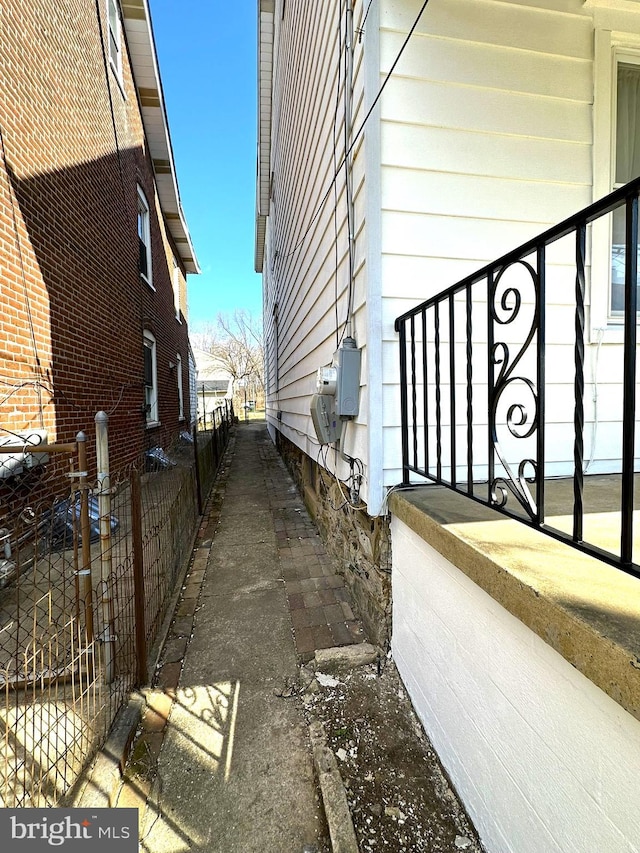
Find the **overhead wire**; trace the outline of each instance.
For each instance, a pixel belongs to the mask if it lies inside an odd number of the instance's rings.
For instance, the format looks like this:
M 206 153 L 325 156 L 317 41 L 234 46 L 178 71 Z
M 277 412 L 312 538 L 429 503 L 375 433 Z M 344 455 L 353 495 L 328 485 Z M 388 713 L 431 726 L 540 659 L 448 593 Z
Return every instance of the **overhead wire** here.
M 358 493 L 360 484 L 364 476 L 364 468 L 361 460 L 342 454 L 341 455 L 346 461 L 350 462 L 352 468 L 352 472 L 347 483 L 343 483 L 337 476 L 330 466 L 327 456 L 328 455 L 329 445 L 324 444 L 319 447 L 316 457 L 321 485 L 324 490 L 325 497 L 330 507 L 334 511 L 340 511 L 346 507 L 353 510 L 365 510 L 368 506 L 358 498 L 357 502 L 352 500 L 350 496 L 345 495 L 343 488 L 346 484 L 350 491 L 351 491 L 357 478 L 358 486 Z M 339 492 L 343 500 L 342 504 L 336 505 L 334 504 L 323 476 L 323 469 L 327 470 L 336 483 Z M 356 465 L 358 469 L 358 474 L 354 476 L 353 469 Z M 349 481 L 351 481 L 352 487 L 348 486 Z
M 322 472 L 323 468 L 330 471 L 328 464 L 327 455 L 328 445 L 320 445 L 316 460 L 318 467 L 319 479 L 325 493 L 325 497 L 331 509 L 335 512 L 341 511 L 348 503 L 346 497 L 342 491 L 337 476 L 336 480 L 343 499 L 343 503 L 337 506 L 334 504 L 323 476 Z M 324 458 L 321 462 L 323 451 L 324 449 Z
M 345 10 L 344 86 L 344 139 L 345 155 L 344 159 L 345 181 L 345 194 L 347 225 L 348 259 L 348 284 L 346 317 L 340 341 L 346 336 L 352 335 L 351 322 L 353 311 L 355 268 L 355 214 L 353 200 L 353 185 L 352 164 L 349 152 L 350 137 L 352 129 L 353 65 L 353 15 L 352 0 L 347 0 Z
M 338 248 L 338 231 L 337 218 L 338 198 L 337 183 L 334 179 L 332 183 L 334 194 L 334 208 L 333 212 L 334 232 L 334 258 L 335 262 L 334 291 L 335 327 L 336 335 L 336 350 L 340 345 L 339 331 L 338 298 L 338 267 L 339 263 Z M 340 99 L 341 77 L 342 64 L 338 60 L 338 70 L 336 88 L 336 98 L 333 125 L 333 157 L 334 173 L 337 173 L 337 136 L 338 112 Z M 343 4 L 340 0 L 338 10 L 338 56 L 342 56 L 342 12 Z
M 128 198 L 126 193 L 121 151 L 119 143 L 115 113 L 109 75 L 109 71 L 106 47 L 104 38 L 102 16 L 100 10 L 100 0 L 95 0 L 95 4 L 98 27 L 106 85 L 110 109 L 111 120 L 116 148 L 120 180 L 125 210 L 128 212 Z
M 304 242 L 322 211 L 327 200 L 332 192 L 333 186 L 344 166 L 346 160 L 353 150 L 395 70 L 400 59 L 420 20 L 430 0 L 424 0 L 420 10 L 386 76 L 370 106 L 357 132 L 353 135 L 352 140 L 331 180 L 330 185 L 321 199 L 305 231 L 291 250 L 285 253 L 278 250 L 277 254 L 278 258 L 287 259 L 297 252 Z
M 306 229 L 294 247 L 286 254 L 276 248 L 273 258 L 274 271 L 277 260 L 289 258 L 300 248 L 319 216 L 332 192 L 334 196 L 334 247 L 336 271 L 334 280 L 336 323 L 336 342 L 338 347 L 349 326 L 352 309 L 355 258 L 353 244 L 354 224 L 350 207 L 352 192 L 349 158 L 352 153 L 400 60 L 430 0 L 425 0 L 386 76 L 357 131 L 351 138 L 350 115 L 351 103 L 347 87 L 351 85 L 350 74 L 349 51 L 353 51 L 353 31 L 349 39 L 349 0 L 347 0 L 347 18 L 344 24 L 344 42 L 342 29 L 345 4 L 340 0 L 338 10 L 338 52 L 339 58 L 332 132 L 334 173 L 329 186 L 317 207 Z M 349 243 L 349 281 L 347 315 L 341 336 L 339 332 L 338 309 L 338 238 L 337 215 L 338 202 L 337 179 L 345 168 L 348 237 Z M 367 504 L 353 502 L 344 494 L 343 485 L 328 463 L 326 445 L 319 445 L 317 457 L 319 468 L 325 467 L 334 478 L 343 500 L 339 506 L 335 506 L 327 492 L 327 498 L 332 509 L 336 512 L 347 506 L 353 509 L 365 509 Z M 338 165 L 337 146 L 338 109 L 342 82 L 345 89 L 344 153 Z M 340 454 L 350 464 L 352 484 L 358 481 L 357 495 L 364 475 L 364 468 L 361 460 Z M 365 23 L 374 0 L 370 0 L 361 24 L 357 31 L 361 41 Z M 319 479 L 326 491 L 326 484 L 321 474 Z M 292 428 L 295 432 L 310 438 L 307 434 Z M 344 61 L 344 83 L 342 79 L 342 65 Z
M 356 31 L 359 37 L 359 41 L 361 42 L 365 31 L 365 26 L 367 18 L 373 2 L 373 0 L 369 0 L 369 2 L 364 16 L 360 26 Z
M 125 216 L 129 216 L 131 211 L 130 198 L 127 192 L 124 170 L 122 152 L 120 144 L 112 92 L 108 58 L 103 29 L 103 20 L 100 8 L 100 0 L 95 0 L 95 9 L 98 26 L 105 82 L 107 93 L 118 167 Z M 141 337 L 146 329 L 142 288 L 138 288 L 138 306 Z M 131 382 L 121 383 L 119 398 L 112 408 L 106 412 L 111 416 L 121 404 L 126 388 L 136 386 L 140 383 Z M 121 34 L 121 40 L 126 45 L 126 41 Z M 76 409 L 81 408 L 72 403 Z M 143 423 L 142 430 L 147 427 Z M 136 202 L 136 216 L 137 214 L 137 200 Z

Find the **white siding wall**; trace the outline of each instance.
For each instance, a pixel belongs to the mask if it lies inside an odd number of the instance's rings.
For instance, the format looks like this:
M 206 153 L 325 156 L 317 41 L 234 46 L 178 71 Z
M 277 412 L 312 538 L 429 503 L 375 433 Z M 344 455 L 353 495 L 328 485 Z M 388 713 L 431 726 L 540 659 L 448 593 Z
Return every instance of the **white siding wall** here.
M 421 720 L 470 815 L 489 853 L 639 853 L 640 815 L 637 806 L 637 781 L 640 776 L 640 723 L 400 521 L 392 519 L 393 556 L 393 655 Z
M 640 11 L 620 0 L 431 0 L 356 149 L 354 165 L 356 255 L 355 332 L 363 353 L 360 415 L 346 430 L 344 449 L 365 461 L 364 497 L 373 513 L 379 512 L 384 489 L 401 480 L 399 373 L 394 317 L 583 207 L 608 190 L 603 175 L 609 156 L 606 125 L 611 91 L 610 45 L 640 32 Z M 268 220 L 264 267 L 266 339 L 268 359 L 268 420 L 314 458 L 319 454 L 308 411 L 317 368 L 330 362 L 346 313 L 348 264 L 344 175 L 339 175 L 333 191 L 331 181 L 343 149 L 343 88 L 339 87 L 338 0 L 314 4 L 288 0 L 282 17 L 282 2 L 276 3 L 272 146 L 273 193 Z M 620 388 L 604 384 L 620 376 L 621 352 L 614 333 L 601 334 L 607 259 L 603 274 L 586 296 L 600 312 L 586 320 L 593 327 L 586 357 L 585 445 L 592 473 L 615 470 L 620 458 Z M 363 38 L 356 37 L 354 120 L 356 130 L 395 59 L 420 7 L 414 0 L 378 0 L 371 5 Z M 572 364 L 573 248 L 568 245 L 554 248 L 547 309 L 547 364 Z M 547 404 L 547 473 L 560 474 L 572 459 L 572 370 L 554 369 Z M 595 112 L 601 142 L 594 147 L 594 91 L 599 99 Z M 356 0 L 356 31 L 368 4 Z M 597 412 L 592 379 L 599 379 Z M 594 46 L 600 45 L 600 60 L 594 62 Z
M 268 386 L 267 417 L 272 431 L 276 427 L 315 459 L 319 451 L 309 413 L 317 369 L 330 363 L 346 319 L 349 268 L 344 170 L 331 182 L 344 154 L 344 42 L 340 50 L 337 0 L 315 3 L 287 0 L 283 17 L 282 2 L 276 3 L 272 135 L 273 188 L 267 230 L 263 276 Z M 355 323 L 353 329 L 366 366 L 364 156 L 362 138 L 354 150 L 353 174 L 356 246 Z M 367 462 L 367 387 L 365 366 L 362 372 L 361 415 L 345 429 L 343 450 Z M 364 39 L 355 38 L 353 126 L 357 129 L 362 120 Z M 363 17 L 363 5 L 356 3 L 355 28 Z M 327 462 L 335 464 L 332 451 Z M 338 474 L 349 473 L 341 469 L 338 461 Z
M 382 250 L 385 480 L 388 486 L 400 480 L 400 447 L 397 339 L 392 325 L 396 316 L 592 202 L 593 21 L 581 0 L 534 0 L 524 3 L 489 0 L 431 0 L 384 96 L 382 108 Z M 381 71 L 387 71 L 416 15 L 416 2 L 401 0 L 381 4 Z M 551 324 L 547 332 L 547 341 L 566 341 L 574 320 L 567 321 L 563 289 L 555 288 L 547 309 Z M 565 430 L 566 444 L 556 455 L 571 459 L 570 431 Z

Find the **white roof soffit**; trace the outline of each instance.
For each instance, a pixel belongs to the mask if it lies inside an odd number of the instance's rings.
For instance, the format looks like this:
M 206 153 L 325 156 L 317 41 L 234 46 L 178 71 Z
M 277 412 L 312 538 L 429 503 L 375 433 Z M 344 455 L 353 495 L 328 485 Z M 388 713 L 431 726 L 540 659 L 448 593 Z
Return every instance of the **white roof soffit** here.
M 148 0 L 121 0 L 123 23 L 131 62 L 134 81 L 138 95 L 146 137 L 155 172 L 157 189 L 162 211 L 179 255 L 187 273 L 199 273 L 200 269 L 191 240 L 180 200 L 166 112 L 151 22 Z
M 272 86 L 274 26 L 274 0 L 258 0 L 258 121 L 256 211 L 255 268 L 257 272 L 262 272 L 266 227 L 266 218 L 268 214 L 270 201 Z

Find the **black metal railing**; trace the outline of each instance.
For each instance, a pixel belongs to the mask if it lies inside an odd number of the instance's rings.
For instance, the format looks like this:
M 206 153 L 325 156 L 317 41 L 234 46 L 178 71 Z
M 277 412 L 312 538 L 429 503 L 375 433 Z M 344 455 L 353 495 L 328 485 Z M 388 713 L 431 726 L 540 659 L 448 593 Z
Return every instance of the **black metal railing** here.
M 403 483 L 409 484 L 414 473 L 420 483 L 436 483 L 452 489 L 638 576 L 640 567 L 633 557 L 633 528 L 636 428 L 636 364 L 638 281 L 638 178 L 397 318 L 394 326 L 399 335 Z M 608 275 L 595 279 L 592 244 L 607 254 L 602 269 L 610 268 L 613 255 L 619 271 L 623 268 L 624 310 L 609 321 L 618 346 L 601 346 L 605 332 L 590 315 L 589 290 L 609 289 Z M 584 528 L 592 512 L 615 514 L 615 541 L 603 543 Z M 552 479 L 566 477 L 572 481 L 565 504 L 546 506 Z M 625 215 L 625 238 L 612 254 L 611 236 L 614 211 Z M 606 350 L 606 376 L 600 380 L 592 363 Z M 589 474 L 609 474 L 607 486 L 617 497 L 603 499 L 602 480 Z M 595 457 L 598 428 L 606 449 Z M 602 385 L 610 392 L 597 404 Z

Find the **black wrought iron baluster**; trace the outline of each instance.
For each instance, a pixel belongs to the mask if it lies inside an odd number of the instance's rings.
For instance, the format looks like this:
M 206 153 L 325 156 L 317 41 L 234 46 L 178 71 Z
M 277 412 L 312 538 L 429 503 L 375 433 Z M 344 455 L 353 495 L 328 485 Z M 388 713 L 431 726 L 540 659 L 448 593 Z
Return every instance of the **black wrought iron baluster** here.
M 417 392 L 416 369 L 415 338 L 415 315 L 412 315 L 410 320 L 411 374 L 412 398 L 412 438 L 413 460 L 413 468 L 416 469 L 418 461 L 417 456 Z
M 422 321 L 422 345 L 423 367 L 423 381 L 424 385 L 423 404 L 424 430 L 424 470 L 427 475 L 429 472 L 429 445 L 428 436 L 429 418 L 428 395 L 428 364 L 427 360 L 428 356 L 427 345 L 427 330 L 426 307 L 421 311 Z
M 584 476 L 584 359 L 585 349 L 584 342 L 585 320 L 585 271 L 586 227 L 583 222 L 576 230 L 576 249 L 575 310 L 574 379 L 574 465 L 573 488 L 574 499 L 573 514 L 573 540 L 579 543 L 583 540 L 584 505 L 583 500 Z
M 545 443 L 546 439 L 545 430 L 546 376 L 546 248 L 545 244 L 540 244 L 537 249 L 538 301 L 538 312 L 537 335 L 538 344 L 537 367 L 538 417 L 537 450 L 536 495 L 537 510 L 536 521 L 539 525 L 544 521 L 545 515 L 544 501 L 545 495 L 545 464 L 546 454 Z
M 487 274 L 487 384 L 488 421 L 487 426 L 488 479 L 487 486 L 487 504 L 492 505 L 492 485 L 495 479 L 494 444 L 494 426 L 491 414 L 494 410 L 495 386 L 494 365 L 492 356 L 494 349 L 494 335 L 492 305 L 494 290 L 494 270 L 490 270 Z
M 455 352 L 455 318 L 454 295 L 452 292 L 449 296 L 449 366 L 450 388 L 450 453 L 451 475 L 451 484 L 453 488 L 457 488 L 456 421 L 456 387 Z
M 406 333 L 406 321 L 396 320 L 395 326 L 396 330 L 399 334 L 400 376 L 401 420 L 401 436 L 402 456 L 403 484 L 408 485 L 410 481 L 408 463 L 409 459 L 408 442 L 408 417 L 407 372 Z
M 467 407 L 467 491 L 470 496 L 474 493 L 473 485 L 473 389 L 472 385 L 473 377 L 472 358 L 473 354 L 472 341 L 472 305 L 471 284 L 467 284 L 465 290 L 466 324 L 466 385 Z
M 434 337 L 435 359 L 435 381 L 436 403 L 436 473 L 437 481 L 441 483 L 442 477 L 442 425 L 441 402 L 441 376 L 440 353 L 440 303 L 438 300 L 434 307 Z
M 623 565 L 629 566 L 633 558 L 634 465 L 636 390 L 637 295 L 638 205 L 637 189 L 634 195 L 627 198 L 626 205 L 625 287 L 624 347 L 623 412 L 623 434 L 621 514 L 621 551 L 620 555 Z
M 452 295 L 466 289 L 467 489 L 472 498 L 512 517 L 527 513 L 523 520 L 559 540 L 640 577 L 640 563 L 633 563 L 634 451 L 636 400 L 638 285 L 638 203 L 640 177 L 478 271 L 395 320 L 400 339 L 401 403 L 401 433 L 404 483 L 410 483 L 409 384 L 409 348 L 407 329 L 410 319 L 421 314 L 421 321 L 412 321 L 414 430 L 418 407 L 424 415 L 424 430 L 413 450 L 413 463 L 424 450 L 424 471 L 429 478 L 449 486 L 442 478 L 444 458 L 442 388 L 445 353 L 441 346 L 440 316 L 444 305 L 452 305 Z M 607 551 L 581 539 L 583 522 L 584 415 L 586 231 L 591 222 L 626 204 L 624 355 L 621 533 L 619 550 Z M 575 239 L 576 274 L 575 337 L 574 425 L 575 525 L 569 533 L 545 524 L 544 478 L 546 445 L 545 421 L 546 327 L 546 246 L 565 238 Z M 470 287 L 482 288 L 485 282 L 487 297 L 487 433 L 487 497 L 472 476 L 479 459 L 473 441 L 473 418 L 477 416 L 478 401 L 472 383 L 480 381 L 473 366 L 476 295 Z M 521 331 L 533 306 L 523 290 L 528 283 L 509 271 L 517 265 L 527 271 L 533 284 L 535 299 L 531 323 L 521 344 L 498 332 L 503 327 Z M 531 455 L 511 456 L 516 447 L 512 439 L 534 439 L 535 447 Z M 457 377 L 453 344 L 455 336 L 451 334 L 449 352 L 452 387 Z M 421 408 L 417 406 L 417 379 L 425 384 Z M 414 334 L 422 327 L 422 353 Z M 424 363 L 421 376 L 417 371 L 420 354 Z M 529 373 L 533 356 L 537 359 L 533 373 Z M 536 483 L 535 499 L 528 484 Z M 460 327 L 461 317 L 456 317 L 452 325 Z M 453 452 L 461 459 L 454 439 Z M 501 444 L 503 428 L 507 441 Z M 537 263 L 525 259 L 535 255 Z M 429 399 L 431 386 L 435 397 Z

